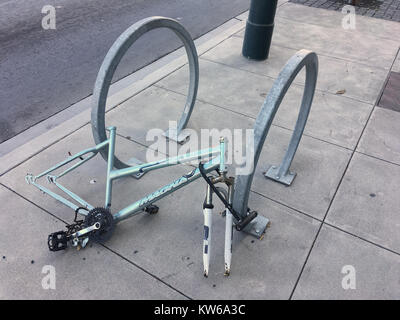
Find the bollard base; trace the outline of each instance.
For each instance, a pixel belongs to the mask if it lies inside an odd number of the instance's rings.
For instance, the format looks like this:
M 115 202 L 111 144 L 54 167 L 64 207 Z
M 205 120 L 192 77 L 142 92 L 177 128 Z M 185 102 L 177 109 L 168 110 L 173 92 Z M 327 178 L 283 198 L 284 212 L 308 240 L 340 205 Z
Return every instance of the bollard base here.
M 255 60 L 264 60 L 268 58 L 269 52 L 272 36 L 274 25 L 273 23 L 269 25 L 264 25 L 254 24 L 249 21 L 247 21 L 244 40 L 243 45 L 242 53 L 244 57 Z

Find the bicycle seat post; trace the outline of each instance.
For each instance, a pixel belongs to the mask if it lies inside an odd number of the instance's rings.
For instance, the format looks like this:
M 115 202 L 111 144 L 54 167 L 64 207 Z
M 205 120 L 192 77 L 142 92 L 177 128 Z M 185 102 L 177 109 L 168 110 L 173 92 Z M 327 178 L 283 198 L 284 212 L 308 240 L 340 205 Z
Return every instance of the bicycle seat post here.
M 220 170 L 221 174 L 225 174 L 227 171 L 227 169 L 225 163 L 225 156 L 226 150 L 225 139 L 224 137 L 220 137 L 220 141 L 219 139 L 220 145 L 220 163 L 219 172 Z

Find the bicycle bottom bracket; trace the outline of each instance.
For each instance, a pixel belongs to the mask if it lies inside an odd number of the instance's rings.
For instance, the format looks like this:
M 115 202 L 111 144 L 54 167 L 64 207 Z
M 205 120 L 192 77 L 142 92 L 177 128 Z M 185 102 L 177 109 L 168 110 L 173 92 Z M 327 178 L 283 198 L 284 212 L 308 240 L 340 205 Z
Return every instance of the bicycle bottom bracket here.
M 68 238 L 67 233 L 64 231 L 61 231 L 50 234 L 48 237 L 48 246 L 50 251 L 58 251 L 63 250 L 67 248 Z
M 108 209 L 99 207 L 91 210 L 86 217 L 84 223 L 85 227 L 89 227 L 97 223 L 100 223 L 100 228 L 89 233 L 89 239 L 98 242 L 104 242 L 108 240 L 111 236 L 113 232 L 115 224 L 113 216 Z

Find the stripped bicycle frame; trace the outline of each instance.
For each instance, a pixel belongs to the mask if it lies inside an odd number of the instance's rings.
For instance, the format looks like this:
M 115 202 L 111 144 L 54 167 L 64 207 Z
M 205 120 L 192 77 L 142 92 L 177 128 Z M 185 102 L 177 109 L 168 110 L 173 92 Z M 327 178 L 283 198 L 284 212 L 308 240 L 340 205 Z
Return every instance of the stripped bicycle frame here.
M 111 206 L 112 190 L 112 181 L 136 174 L 184 163 L 195 160 L 201 160 L 205 158 L 211 158 L 205 163 L 179 178 L 129 205 L 113 215 L 114 222 L 118 222 L 145 211 L 144 209 L 162 198 L 203 176 L 209 184 L 224 183 L 228 186 L 227 200 L 223 202 L 228 206 L 226 210 L 225 260 L 225 274 L 229 276 L 232 250 L 232 235 L 233 221 L 232 214 L 229 209 L 232 202 L 234 179 L 226 177 L 225 154 L 225 140 L 221 137 L 219 146 L 181 155 L 122 169 L 114 169 L 113 159 L 115 151 L 116 127 L 108 127 L 109 138 L 96 146 L 82 151 L 68 158 L 36 176 L 29 173 L 26 177 L 26 181 L 80 214 L 85 215 L 96 208 L 57 181 L 57 180 L 93 158 L 101 149 L 108 148 L 107 175 L 104 207 L 108 210 Z M 206 200 L 203 205 L 204 223 L 203 257 L 204 267 L 204 275 L 208 276 L 211 241 L 212 194 L 216 193 L 221 199 L 221 194 L 214 188 L 207 186 Z M 73 246 L 84 247 L 88 243 L 89 237 L 78 240 L 78 238 L 87 235 L 92 231 L 100 229 L 101 225 L 97 222 L 78 231 L 73 234 Z M 49 183 L 53 183 L 57 187 L 81 205 L 79 206 L 36 182 L 40 178 L 46 176 Z M 77 159 L 81 160 L 57 175 L 52 175 L 51 173 Z M 205 175 L 216 169 L 221 176 L 212 179 L 206 178 Z M 82 157 L 89 154 L 86 158 Z
M 37 183 L 36 180 L 47 175 L 47 180 L 52 183 L 76 201 L 82 206 L 90 210 L 95 207 L 56 181 L 94 157 L 102 149 L 108 147 L 107 178 L 106 183 L 105 208 L 111 208 L 112 188 L 112 183 L 114 180 L 133 175 L 137 173 L 145 172 L 184 163 L 198 159 L 199 160 L 206 157 L 216 156 L 203 165 L 207 173 L 217 169 L 221 171 L 225 171 L 225 163 L 224 159 L 225 147 L 225 143 L 222 139 L 218 147 L 205 149 L 190 153 L 143 164 L 132 167 L 121 169 L 113 169 L 113 161 L 115 149 L 116 127 L 109 127 L 108 130 L 110 132 L 109 139 L 91 148 L 82 151 L 68 158 L 36 176 L 29 174 L 26 177 L 26 181 L 74 210 L 81 208 L 68 200 Z M 199 168 L 195 168 L 194 170 L 170 183 L 126 207 L 114 214 L 114 220 L 120 221 L 139 213 L 147 206 L 201 177 Z M 54 171 L 77 159 L 81 159 L 80 161 L 58 175 L 49 175 Z M 80 209 L 78 212 L 83 215 L 87 215 L 87 211 Z M 82 159 L 83 156 L 92 153 L 86 158 Z

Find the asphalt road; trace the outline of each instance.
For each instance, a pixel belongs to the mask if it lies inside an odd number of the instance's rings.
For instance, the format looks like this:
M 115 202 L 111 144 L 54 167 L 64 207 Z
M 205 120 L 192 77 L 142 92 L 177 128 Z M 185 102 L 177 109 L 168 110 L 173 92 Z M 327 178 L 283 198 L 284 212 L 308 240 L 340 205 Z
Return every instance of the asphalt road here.
M 250 0 L 18 0 L 0 0 L 0 143 L 5 141 L 32 126 L 90 95 L 101 63 L 109 48 L 118 36 L 128 27 L 140 19 L 154 15 L 160 15 L 178 19 L 189 31 L 195 39 L 248 9 Z M 181 46 L 179 39 L 169 30 L 155 30 L 146 35 L 133 46 L 118 68 L 113 81 L 120 79 Z M 46 15 L 41 12 L 44 5 L 53 5 L 56 9 L 56 30 L 46 30 L 42 28 L 42 18 Z

